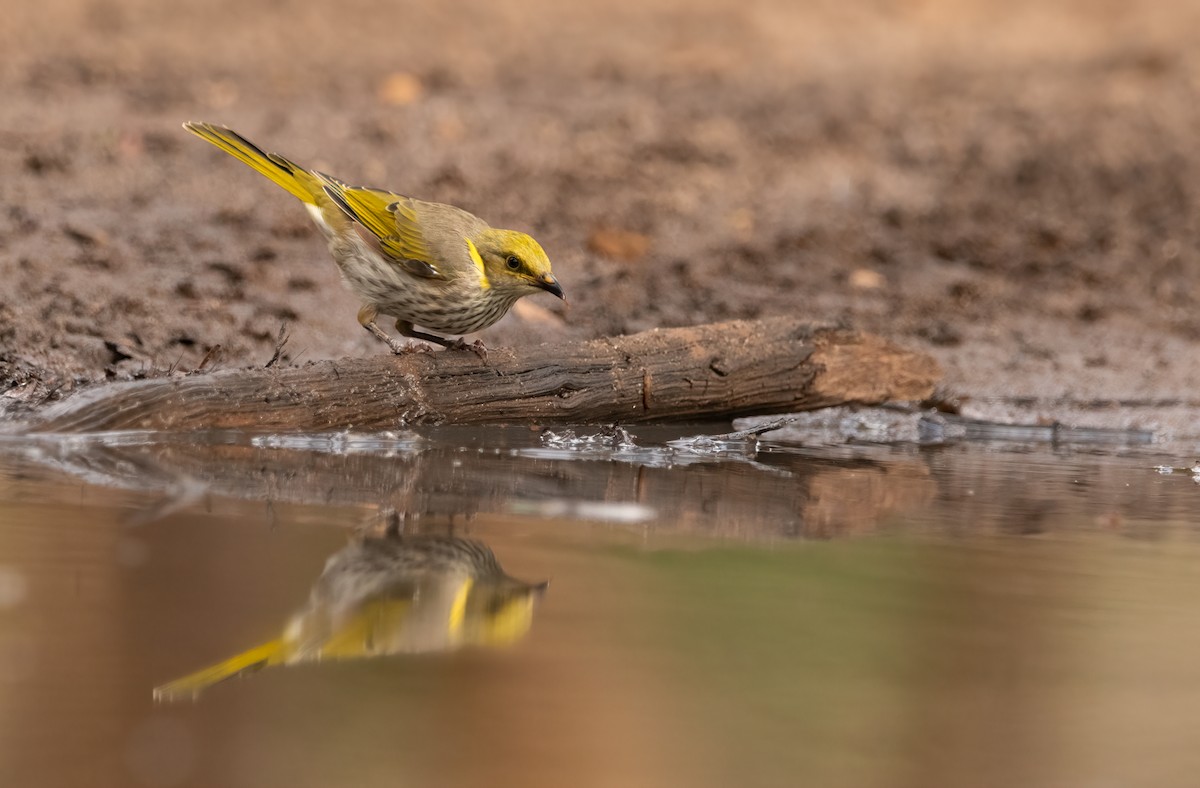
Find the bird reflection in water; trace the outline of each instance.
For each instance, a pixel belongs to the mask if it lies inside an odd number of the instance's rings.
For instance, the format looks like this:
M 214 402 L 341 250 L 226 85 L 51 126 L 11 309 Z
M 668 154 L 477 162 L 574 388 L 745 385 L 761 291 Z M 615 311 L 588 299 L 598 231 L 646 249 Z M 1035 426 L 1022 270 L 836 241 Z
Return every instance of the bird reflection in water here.
M 448 536 L 390 534 L 358 540 L 329 558 L 304 608 L 293 617 L 279 637 L 153 690 L 158 702 L 192 698 L 218 682 L 267 667 L 333 660 L 347 660 L 454 650 L 466 646 L 498 646 L 518 641 L 531 627 L 534 606 L 548 583 L 525 583 L 506 575 L 489 547 L 477 540 Z

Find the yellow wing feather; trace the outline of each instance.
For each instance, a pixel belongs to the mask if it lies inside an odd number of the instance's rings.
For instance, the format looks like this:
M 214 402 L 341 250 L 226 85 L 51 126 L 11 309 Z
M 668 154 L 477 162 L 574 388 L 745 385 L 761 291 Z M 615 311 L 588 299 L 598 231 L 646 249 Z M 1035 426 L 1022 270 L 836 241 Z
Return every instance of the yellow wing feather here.
M 396 200 L 397 196 L 387 192 L 366 188 L 348 186 L 328 177 L 325 192 L 335 199 L 357 221 L 378 237 L 385 238 L 393 233 L 395 226 L 392 214 L 387 207 Z
M 390 192 L 362 187 L 350 187 L 326 176 L 321 177 L 327 181 L 324 192 L 352 218 L 357 221 L 378 238 L 383 252 L 400 261 L 409 260 L 423 262 L 431 268 L 420 273 L 426 276 L 436 276 L 437 272 L 432 266 L 432 255 L 420 229 L 418 219 L 411 200 Z
M 419 220 L 413 202 L 410 198 L 392 195 L 397 199 L 388 206 L 392 220 L 392 234 L 387 240 L 399 251 L 409 258 L 431 262 L 431 254 L 420 228 Z

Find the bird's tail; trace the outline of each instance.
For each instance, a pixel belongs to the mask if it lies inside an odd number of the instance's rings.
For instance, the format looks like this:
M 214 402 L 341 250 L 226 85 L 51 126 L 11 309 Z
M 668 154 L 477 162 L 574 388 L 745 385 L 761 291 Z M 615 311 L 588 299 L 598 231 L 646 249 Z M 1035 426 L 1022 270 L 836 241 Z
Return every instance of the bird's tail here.
M 286 645 L 284 639 L 275 639 L 238 654 L 221 662 L 155 688 L 153 692 L 155 701 L 166 702 L 195 697 L 209 687 L 225 680 L 283 662 L 285 658 Z
M 209 142 L 262 174 L 307 204 L 317 204 L 318 195 L 323 195 L 323 183 L 312 173 L 279 155 L 265 152 L 237 133 L 225 127 L 209 123 L 187 122 L 182 126 L 192 133 Z

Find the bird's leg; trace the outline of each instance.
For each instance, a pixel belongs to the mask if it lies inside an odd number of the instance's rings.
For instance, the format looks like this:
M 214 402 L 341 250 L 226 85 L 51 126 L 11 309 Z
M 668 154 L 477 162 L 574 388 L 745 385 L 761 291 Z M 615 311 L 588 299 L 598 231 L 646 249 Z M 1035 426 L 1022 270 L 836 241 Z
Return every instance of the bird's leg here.
M 447 349 L 458 350 L 470 350 L 476 353 L 480 358 L 486 362 L 488 357 L 488 350 L 482 341 L 477 340 L 473 343 L 467 343 L 460 337 L 453 340 L 416 330 L 411 322 L 398 319 L 395 324 L 398 332 L 405 336 L 438 344 Z
M 422 340 L 434 343 L 447 348 L 453 346 L 453 341 L 436 335 L 431 334 L 415 329 L 413 323 L 401 319 L 397 319 L 395 325 L 398 332 L 402 335 L 406 337 Z
M 381 329 L 375 321 L 378 315 L 377 308 L 369 304 L 364 304 L 357 313 L 358 322 L 378 339 L 388 345 L 393 353 L 399 355 L 405 352 L 406 346 L 397 341 Z

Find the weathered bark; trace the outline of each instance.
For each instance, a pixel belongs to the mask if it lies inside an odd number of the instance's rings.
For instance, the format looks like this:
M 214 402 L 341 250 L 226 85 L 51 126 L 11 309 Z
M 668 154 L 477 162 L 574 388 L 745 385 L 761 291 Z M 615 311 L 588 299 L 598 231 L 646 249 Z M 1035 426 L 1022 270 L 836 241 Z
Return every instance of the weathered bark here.
M 647 331 L 633 336 L 491 351 L 487 362 L 467 351 L 383 355 L 312 363 L 303 366 L 230 370 L 184 377 L 112 384 L 87 391 L 47 409 L 31 427 L 38 431 L 93 431 L 127 429 L 200 430 L 204 429 L 313 430 L 344 428 L 389 428 L 418 424 L 649 422 L 788 412 L 850 402 L 867 403 L 927 398 L 941 373 L 931 357 L 899 347 L 879 337 L 788 318 Z

